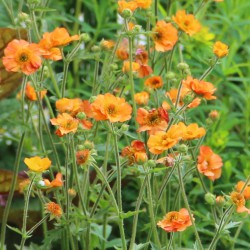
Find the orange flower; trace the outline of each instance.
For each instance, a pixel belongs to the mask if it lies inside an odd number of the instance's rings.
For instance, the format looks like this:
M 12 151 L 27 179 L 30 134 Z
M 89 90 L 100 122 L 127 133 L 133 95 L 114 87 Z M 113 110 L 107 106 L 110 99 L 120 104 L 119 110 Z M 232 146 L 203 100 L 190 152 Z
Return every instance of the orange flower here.
M 217 41 L 213 46 L 213 53 L 219 58 L 221 58 L 227 56 L 229 51 L 228 49 L 228 45 L 225 44 L 219 41 Z
M 162 76 L 153 76 L 151 77 L 146 79 L 144 83 L 145 86 L 152 89 L 157 89 L 162 87 L 163 85 L 163 81 L 161 77 Z
M 115 46 L 115 42 L 112 40 L 105 40 L 103 39 L 100 44 L 102 48 L 107 49 L 105 50 L 110 50 L 111 49 Z
M 236 206 L 236 211 L 239 213 L 246 212 L 250 214 L 250 209 L 247 209 L 245 206 L 245 200 L 244 195 L 238 192 L 233 191 L 230 195 L 230 197 L 232 201 Z
M 181 122 L 178 124 L 182 132 L 182 140 L 187 141 L 185 140 L 190 140 L 197 139 L 202 137 L 206 134 L 206 130 L 202 127 L 199 128 L 197 124 L 195 123 L 190 124 L 187 126 L 183 123 Z
M 148 65 L 147 66 L 148 60 L 148 54 L 144 49 L 144 47 L 139 47 L 136 52 L 135 62 L 139 64 L 140 66 L 140 68 L 138 70 L 138 77 L 143 78 L 149 75 L 153 72 L 152 68 Z
M 126 2 L 128 1 L 122 0 L 120 1 L 118 1 L 118 11 L 120 14 L 126 9 L 128 9 L 132 11 L 132 12 L 136 10 L 138 7 L 137 3 L 134 1 Z
M 83 165 L 87 162 L 88 162 L 90 154 L 90 150 L 89 149 L 85 149 L 83 150 L 77 151 L 76 154 L 76 161 L 78 165 Z
M 7 71 L 16 72 L 22 72 L 26 75 L 29 75 L 35 72 L 40 68 L 42 61 L 40 55 L 41 57 L 41 50 L 37 44 L 31 44 L 24 40 L 18 40 L 14 39 L 16 40 L 11 41 L 4 50 L 4 55 L 5 55 L 2 59 L 3 64 L 5 68 Z
M 43 52 L 43 54 L 42 54 L 44 58 L 54 60 L 52 61 L 57 61 L 62 59 L 62 55 L 60 49 L 56 47 L 54 47 L 50 38 L 51 37 L 50 33 L 47 32 L 43 34 L 43 38 L 40 40 L 39 45 Z
M 25 91 L 25 94 L 28 100 L 29 99 L 31 101 L 37 101 L 37 97 L 34 87 L 33 87 L 28 83 L 27 83 Z M 40 90 L 38 94 L 40 95 L 40 99 L 43 99 L 47 92 L 47 90 Z
M 24 163 L 28 166 L 29 170 L 39 173 L 40 173 L 48 169 L 51 165 L 51 161 L 47 157 L 45 158 L 41 158 L 37 156 L 33 157 L 24 159 Z
M 52 47 L 56 47 L 65 46 L 69 44 L 70 42 L 75 41 L 80 39 L 80 36 L 78 35 L 70 36 L 68 32 L 65 28 L 56 28 L 55 30 L 49 33 L 44 33 L 47 35 L 48 35 L 50 43 L 51 43 Z
M 167 111 L 162 108 L 154 109 L 147 111 L 147 110 L 143 108 L 139 108 L 137 111 L 137 114 L 136 121 L 139 123 L 140 127 L 138 130 L 138 132 L 147 131 L 151 134 L 153 134 L 157 131 L 162 131 L 166 129 L 168 124 L 169 118 Z
M 195 15 L 190 14 L 186 14 L 186 11 L 184 10 L 180 10 L 175 14 L 177 15 L 172 17 L 172 18 L 176 23 L 181 30 L 182 30 L 190 36 L 191 36 L 199 32 L 200 31 L 202 26 L 201 25 L 198 20 L 193 16 Z
M 53 202 L 48 202 L 50 203 L 45 204 L 45 209 L 47 214 L 48 212 L 51 216 L 51 220 L 53 218 L 59 218 L 61 217 L 63 212 L 61 207 L 59 207 L 61 206 Z
M 182 132 L 181 132 L 179 127 L 177 123 L 176 125 L 172 125 L 170 129 L 166 132 L 160 131 L 155 133 L 154 135 L 150 135 L 149 139 L 147 143 L 150 152 L 154 154 L 160 154 L 166 150 L 173 147 L 175 145 L 176 145 L 181 138 L 181 136 Z
M 201 146 L 200 149 L 200 153 L 198 157 L 198 164 L 197 166 L 200 173 L 203 174 L 213 181 L 216 179 L 220 178 L 222 170 L 221 169 L 222 165 L 223 167 L 223 163 L 221 157 L 213 152 L 210 147 L 206 146 Z
M 63 177 L 62 173 L 57 173 L 55 179 L 50 182 L 48 179 L 44 179 L 44 182 L 47 188 L 53 188 L 62 187 L 63 185 L 63 180 L 62 176 Z
M 212 83 L 203 81 L 202 80 L 200 81 L 197 79 L 195 79 L 190 76 L 188 76 L 186 80 L 183 80 L 183 86 L 191 90 L 196 94 L 199 95 L 208 100 L 216 99 L 215 95 L 214 97 L 213 95 L 216 90 L 216 89 Z
M 123 64 L 122 71 L 125 73 L 130 71 L 130 62 L 128 61 L 124 61 Z M 132 70 L 133 72 L 137 72 L 140 68 L 140 65 L 138 63 L 134 62 L 132 62 Z
M 156 33 L 154 35 L 153 33 L 153 38 L 155 45 L 155 49 L 158 51 L 163 52 L 167 51 L 172 50 L 174 46 L 178 40 L 178 32 L 176 28 L 170 23 L 166 23 L 165 21 L 161 20 L 156 23 L 156 27 L 152 31 Z
M 250 199 L 250 186 L 248 185 L 247 185 L 243 192 L 244 197 L 246 200 Z M 239 181 L 236 186 L 235 189 L 238 191 L 236 192 L 241 192 L 245 184 L 245 182 L 241 181 Z
M 149 100 L 149 93 L 145 91 L 137 93 L 136 93 L 134 97 L 135 98 L 135 102 L 139 105 L 147 105 Z
M 145 162 L 148 158 L 146 153 L 145 144 L 142 142 L 138 140 L 135 140 L 131 142 L 131 146 L 128 146 L 123 149 L 121 153 L 122 158 L 123 157 L 127 157 L 129 161 L 128 165 L 132 165 L 135 163 L 141 163 Z
M 64 114 L 59 114 L 57 118 L 54 118 L 50 119 L 52 125 L 60 126 L 56 132 L 57 135 L 59 136 L 63 136 L 71 132 L 75 133 L 77 130 L 79 122 L 78 120 L 74 118 L 70 115 L 66 113 L 62 113 Z
M 166 214 L 163 220 L 160 221 L 156 224 L 160 227 L 167 232 L 172 232 L 183 231 L 188 227 L 192 225 L 192 223 L 188 212 L 187 209 L 183 208 L 178 212 L 179 211 L 172 211 Z
M 107 93 L 103 95 L 98 95 L 96 99 L 92 104 L 93 116 L 97 121 L 104 120 L 108 120 L 111 122 L 123 122 L 128 120 L 131 118 L 132 108 L 125 100 L 124 98 L 116 97 L 109 93 Z
M 151 6 L 152 0 L 134 0 L 134 2 L 136 2 L 138 7 L 140 8 L 147 9 Z
M 81 99 L 77 98 L 73 99 L 63 98 L 56 101 L 56 108 L 58 112 L 63 113 L 67 113 L 71 115 L 71 116 L 75 116 L 78 112 L 80 112 L 82 106 L 82 102 Z
M 182 87 L 180 93 L 179 102 L 178 107 L 182 107 L 184 104 L 184 99 L 189 95 L 191 91 L 187 88 L 183 86 Z M 170 89 L 170 91 L 165 94 L 172 103 L 174 105 L 176 104 L 178 93 L 178 89 Z M 190 108 L 194 108 L 200 105 L 201 100 L 200 98 L 196 98 L 186 107 Z M 163 107 L 170 111 L 171 107 L 168 103 L 164 102 Z

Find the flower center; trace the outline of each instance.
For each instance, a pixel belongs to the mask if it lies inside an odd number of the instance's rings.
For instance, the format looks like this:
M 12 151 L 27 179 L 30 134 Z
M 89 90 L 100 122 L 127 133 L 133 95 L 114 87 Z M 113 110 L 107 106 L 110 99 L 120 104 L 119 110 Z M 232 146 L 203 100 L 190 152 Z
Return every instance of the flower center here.
M 29 58 L 27 54 L 25 53 L 21 53 L 19 57 L 20 62 L 27 62 Z
M 109 104 L 109 106 L 107 108 L 107 113 L 110 115 L 112 115 L 116 113 L 116 106 L 113 104 Z
M 147 124 L 152 126 L 157 125 L 160 123 L 159 115 L 156 113 L 152 113 L 154 114 L 150 114 L 148 115 Z

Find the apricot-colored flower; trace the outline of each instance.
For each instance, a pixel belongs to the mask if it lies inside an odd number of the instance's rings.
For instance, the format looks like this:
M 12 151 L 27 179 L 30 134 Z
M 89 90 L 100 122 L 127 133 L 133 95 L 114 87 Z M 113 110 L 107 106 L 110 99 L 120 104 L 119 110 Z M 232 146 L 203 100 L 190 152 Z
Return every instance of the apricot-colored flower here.
M 24 192 L 28 187 L 29 186 L 31 181 L 29 180 L 31 179 L 27 178 L 23 180 L 18 184 L 18 189 L 19 193 L 24 193 Z
M 45 210 L 47 214 L 48 212 L 51 216 L 51 218 L 59 218 L 61 217 L 63 212 L 61 207 L 59 207 L 61 206 L 53 202 L 50 202 L 45 204 Z
M 158 51 L 163 52 L 167 51 L 172 50 L 174 46 L 178 40 L 178 32 L 176 28 L 170 23 L 166 23 L 166 22 L 162 20 L 157 22 L 155 28 L 154 26 L 153 32 L 156 34 L 153 34 L 153 40 L 155 45 L 155 49 Z
M 66 134 L 71 133 L 69 132 L 75 133 L 77 130 L 79 122 L 78 120 L 74 118 L 70 115 L 66 113 L 62 113 L 64 114 L 59 114 L 57 118 L 54 118 L 50 119 L 51 124 L 54 125 L 59 126 L 59 127 L 56 133 L 57 133 L 58 136 L 63 136 Z
M 138 132 L 147 131 L 151 134 L 153 134 L 158 131 L 162 131 L 166 129 L 168 124 L 169 118 L 167 111 L 162 108 L 155 109 L 149 110 L 149 111 L 143 108 L 139 108 L 137 111 L 137 115 L 136 120 L 139 124 L 140 126 L 138 130 Z
M 147 51 L 145 51 L 144 47 L 140 46 L 137 50 L 136 53 L 135 62 L 139 64 L 140 66 L 140 67 L 137 72 L 139 78 L 143 78 L 149 75 L 153 72 L 152 68 L 148 65 L 147 66 L 148 60 L 148 55 Z
M 55 179 L 50 182 L 48 179 L 44 179 L 44 182 L 46 186 L 46 188 L 53 188 L 62 187 L 63 185 L 63 177 L 62 173 L 58 172 L 60 173 L 57 173 Z
M 88 162 L 90 155 L 90 151 L 89 149 L 85 149 L 83 150 L 77 151 L 76 154 L 76 161 L 78 165 L 83 165 L 87 162 Z
M 26 75 L 29 75 L 37 71 L 40 67 L 42 62 L 41 57 L 40 57 L 42 53 L 41 50 L 38 45 L 33 43 L 31 44 L 24 40 L 20 40 L 14 39 L 14 40 L 10 42 L 4 50 L 4 56 L 2 60 L 4 66 L 7 71 L 16 72 L 22 72 Z
M 138 7 L 138 6 L 136 2 L 137 1 L 130 1 L 128 2 L 124 0 L 120 0 L 122 1 L 118 1 L 118 11 L 120 14 L 126 9 L 128 9 L 132 11 L 132 12 L 136 10 Z
M 206 130 L 202 127 L 198 127 L 198 124 L 194 123 L 190 124 L 187 126 L 183 123 L 181 122 L 178 124 L 182 132 L 182 140 L 187 141 L 185 140 L 190 140 L 197 139 L 202 137 L 206 134 Z
M 182 134 L 178 125 L 177 123 L 176 125 L 172 125 L 170 129 L 166 132 L 161 131 L 157 132 L 153 135 L 150 135 L 149 139 L 147 143 L 150 152 L 154 154 L 160 154 L 166 150 L 173 147 L 175 145 L 176 145 L 181 138 Z
M 216 89 L 212 83 L 203 81 L 204 80 L 199 81 L 198 79 L 195 79 L 190 76 L 188 76 L 186 80 L 183 80 L 183 86 L 191 90 L 196 94 L 199 95 L 204 98 L 208 100 L 216 99 L 215 95 L 214 97 L 213 95 L 216 90 Z
M 184 100 L 191 92 L 189 89 L 183 86 L 182 87 L 180 93 L 178 107 L 182 107 L 184 104 Z M 173 106 L 177 104 L 176 103 L 178 95 L 178 89 L 170 89 L 170 91 L 165 94 L 172 103 Z M 190 103 L 189 103 L 187 107 L 190 108 L 194 108 L 200 105 L 201 100 L 200 98 L 196 98 Z M 163 102 L 163 107 L 170 111 L 171 107 L 167 102 Z
M 250 199 L 250 186 L 248 185 L 247 185 L 243 192 L 244 197 L 246 200 Z M 244 186 L 245 186 L 245 182 L 241 181 L 239 181 L 236 186 L 235 189 L 238 191 L 236 192 L 241 192 Z
M 228 45 L 225 44 L 219 41 L 217 41 L 213 46 L 213 52 L 218 58 L 222 58 L 228 55 L 229 50 L 228 49 Z
M 175 14 L 177 15 L 172 17 L 172 18 L 181 30 L 182 30 L 190 36 L 191 36 L 199 32 L 200 31 L 202 26 L 201 26 L 200 22 L 196 19 L 194 15 L 190 14 L 186 14 L 186 11 L 184 10 L 180 10 Z
M 245 202 L 246 202 L 243 194 L 242 194 L 238 192 L 233 191 L 230 195 L 230 197 L 232 201 L 236 206 L 236 210 L 238 213 L 247 212 L 249 215 L 250 213 L 250 209 L 247 209 L 245 206 Z
M 160 221 L 156 224 L 160 227 L 167 232 L 172 232 L 183 231 L 188 227 L 192 225 L 191 219 L 189 215 L 188 210 L 184 208 L 181 208 L 179 212 L 177 211 L 172 211 L 166 214 L 162 221 Z
M 82 105 L 82 100 L 78 98 L 73 99 L 63 98 L 56 101 L 56 108 L 58 112 L 63 113 L 67 113 L 71 115 L 71 116 L 75 116 L 78 112 L 80 112 Z
M 125 73 L 130 71 L 130 62 L 128 61 L 124 61 L 123 64 L 122 71 Z M 137 72 L 140 68 L 140 64 L 136 63 L 137 62 L 132 62 L 132 72 Z
M 220 205 L 224 204 L 225 200 L 224 196 L 219 195 L 219 196 L 216 197 L 216 202 L 219 206 Z
M 121 153 L 122 158 L 123 157 L 127 157 L 129 161 L 128 163 L 129 165 L 133 165 L 135 163 L 141 163 L 145 162 L 148 158 L 146 153 L 145 144 L 142 142 L 138 140 L 135 140 L 131 142 L 131 146 L 128 146 L 123 149 Z
M 51 166 L 51 162 L 49 158 L 41 158 L 37 156 L 33 157 L 24 159 L 24 163 L 26 164 L 29 169 L 30 170 L 38 173 L 42 172 L 46 170 Z
M 213 152 L 211 148 L 207 146 L 201 146 L 200 149 L 200 153 L 198 157 L 198 164 L 197 166 L 200 173 L 203 174 L 213 181 L 216 179 L 220 178 L 222 170 L 221 169 L 222 165 L 223 167 L 223 163 L 221 157 Z
M 149 100 L 149 96 L 150 96 L 148 92 L 144 91 L 142 92 L 136 93 L 134 97 L 135 98 L 135 102 L 139 105 L 147 105 Z
M 153 76 L 148 78 L 147 78 L 144 83 L 145 86 L 152 89 L 157 89 L 162 87 L 163 85 L 163 81 L 161 77 L 162 76 Z
M 136 2 L 138 7 L 140 8 L 147 9 L 151 6 L 152 0 L 134 0 L 134 2 Z
M 65 46 L 69 44 L 70 42 L 75 41 L 80 39 L 80 36 L 78 35 L 70 36 L 68 32 L 65 28 L 56 28 L 55 30 L 49 33 L 50 40 L 52 47 L 56 47 Z M 49 34 L 48 33 L 44 33 L 47 34 Z
M 103 39 L 100 44 L 102 48 L 107 49 L 105 50 L 109 50 L 112 49 L 115 45 L 115 41 L 111 40 L 105 40 Z
M 37 101 L 37 97 L 34 87 L 32 86 L 28 83 L 27 83 L 25 91 L 26 98 L 31 101 Z M 38 92 L 38 95 L 40 95 L 40 99 L 43 99 L 47 92 L 47 90 L 42 90 Z
M 98 121 L 103 120 L 108 120 L 111 122 L 123 122 L 128 120 L 131 118 L 132 108 L 125 100 L 124 98 L 116 97 L 109 93 L 107 93 L 103 95 L 98 95 L 96 99 L 92 104 L 93 115 L 94 119 Z
M 43 52 L 43 54 L 42 54 L 44 58 L 49 59 L 55 61 L 61 60 L 62 59 L 62 55 L 60 49 L 56 47 L 53 46 L 51 39 L 50 41 L 51 36 L 50 33 L 46 32 L 47 33 L 43 34 L 43 38 L 40 40 L 39 45 Z

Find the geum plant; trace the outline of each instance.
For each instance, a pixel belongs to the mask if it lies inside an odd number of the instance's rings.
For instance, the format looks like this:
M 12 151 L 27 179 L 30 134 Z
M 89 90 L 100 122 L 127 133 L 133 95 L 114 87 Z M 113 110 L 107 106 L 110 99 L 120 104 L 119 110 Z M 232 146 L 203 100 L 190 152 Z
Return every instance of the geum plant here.
M 192 43 L 191 37 L 200 32 L 202 26 L 196 15 L 210 1 L 202 1 L 194 14 L 187 14 L 186 10 L 179 9 L 171 18 L 157 16 L 157 2 L 135 0 L 131 1 L 118 1 L 118 12 L 124 22 L 116 40 L 103 40 L 92 48 L 95 64 L 93 82 L 90 96 L 69 98 L 71 91 L 67 87 L 68 74 L 72 60 L 79 60 L 78 53 L 86 53 L 80 45 L 91 40 L 87 33 L 71 36 L 65 28 L 57 28 L 50 32 L 40 33 L 33 9 L 38 3 L 27 4 L 34 24 L 30 25 L 29 15 L 25 16 L 29 40 L 15 39 L 6 46 L 2 60 L 5 69 L 10 72 L 23 72 L 22 88 L 19 96 L 21 108 L 21 119 L 27 124 L 20 138 L 15 165 L 15 177 L 18 173 L 21 160 L 28 168 L 27 179 L 20 184 L 20 192 L 24 194 L 25 200 L 22 229 L 9 227 L 21 235 L 20 249 L 24 249 L 26 240 L 31 238 L 35 230 L 42 225 L 44 234 L 42 249 L 52 248 L 56 244 L 61 244 L 61 249 L 179 249 L 186 247 L 193 249 L 214 249 L 225 229 L 238 225 L 229 221 L 235 212 L 250 213 L 244 204 L 249 197 L 249 176 L 245 182 L 240 181 L 229 195 L 224 194 L 217 197 L 210 192 L 207 183 L 211 186 L 213 182 L 221 177 L 223 163 L 222 158 L 206 145 L 204 138 L 210 126 L 220 116 L 216 110 L 211 111 L 206 122 L 193 123 L 189 111 L 216 99 L 216 86 L 205 80 L 215 67 L 228 53 L 228 46 L 220 41 L 213 43 L 211 66 L 200 76 L 194 76 L 184 59 L 182 43 L 184 38 Z M 210 207 L 214 225 L 213 233 L 210 238 L 204 237 L 196 205 L 189 196 L 187 188 L 196 176 Z M 27 220 L 29 213 L 30 196 L 38 198 L 41 205 L 42 217 L 32 228 L 27 228 Z M 23 153 L 23 145 L 29 130 L 34 130 L 38 140 L 37 150 L 33 152 Z M 4 213 L 1 234 L 1 250 L 4 246 L 6 225 L 16 181 L 13 177 L 12 187 Z M 127 206 L 125 189 L 127 180 L 133 181 L 137 198 Z M 155 13 L 147 16 L 147 24 L 145 30 L 137 22 L 140 16 L 145 14 L 150 8 Z M 35 106 L 38 111 L 40 123 L 30 126 Z M 55 62 L 63 67 L 63 77 L 59 84 Z M 49 220 L 53 220 L 53 229 L 48 230 Z M 71 43 L 75 43 L 72 50 L 64 49 Z M 82 83 L 81 88 L 90 88 Z

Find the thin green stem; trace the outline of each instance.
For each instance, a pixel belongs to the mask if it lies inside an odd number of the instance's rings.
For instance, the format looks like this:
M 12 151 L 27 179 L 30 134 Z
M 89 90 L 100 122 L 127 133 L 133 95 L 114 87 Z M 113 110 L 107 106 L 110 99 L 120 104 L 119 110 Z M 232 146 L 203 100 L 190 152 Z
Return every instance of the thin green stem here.
M 136 213 L 134 216 L 133 220 L 133 224 L 131 238 L 130 243 L 129 250 L 133 250 L 134 249 L 135 237 L 136 239 L 137 226 L 139 213 Z M 144 179 L 141 186 L 139 194 L 137 200 L 136 204 L 135 211 L 139 211 L 141 204 L 144 192 L 145 192 L 146 182 L 147 184 L 146 179 L 145 177 Z
M 65 94 L 66 85 L 67 79 L 68 74 L 69 62 L 65 60 L 64 62 L 63 71 L 63 78 L 61 92 L 61 98 L 64 98 Z
M 177 167 L 178 171 L 178 174 L 180 186 L 182 195 L 184 202 L 185 205 L 188 211 L 190 218 L 191 221 L 194 229 L 194 231 L 198 244 L 200 250 L 203 250 L 203 247 L 200 239 L 199 234 L 196 227 L 193 217 L 188 201 L 185 191 L 185 189 L 183 179 L 181 173 L 180 164 L 179 163 Z
M 29 235 L 27 234 L 26 229 L 28 214 L 29 200 L 32 189 L 36 175 L 34 173 L 34 175 L 28 187 L 27 194 L 25 194 L 25 201 L 23 217 L 22 230 L 21 229 L 22 233 L 22 237 L 20 246 L 20 250 L 22 250 L 24 246 L 26 240 Z
M 212 71 L 215 67 L 219 59 L 220 58 L 216 58 L 215 62 L 207 69 L 199 79 L 200 81 L 206 78 Z

